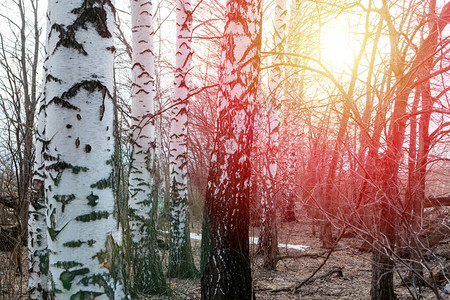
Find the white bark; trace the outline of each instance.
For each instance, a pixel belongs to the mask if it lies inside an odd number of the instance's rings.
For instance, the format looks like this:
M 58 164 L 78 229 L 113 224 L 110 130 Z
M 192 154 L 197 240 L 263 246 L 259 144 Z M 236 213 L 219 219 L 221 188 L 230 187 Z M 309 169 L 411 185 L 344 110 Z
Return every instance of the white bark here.
M 119 279 L 115 254 L 122 239 L 114 214 L 115 202 L 112 187 L 112 158 L 114 150 L 113 125 L 113 70 L 114 48 L 112 34 L 114 27 L 114 7 L 110 1 L 96 1 L 78 0 L 68 1 L 50 0 L 48 4 L 48 13 L 50 28 L 47 43 L 48 54 L 46 84 L 45 84 L 47 104 L 46 136 L 49 142 L 44 154 L 47 177 L 45 183 L 45 190 L 48 201 L 47 216 L 49 259 L 49 267 L 55 299 L 125 299 L 124 291 Z
M 156 158 L 156 143 L 154 109 L 154 62 L 152 2 L 148 0 L 131 0 L 132 36 L 133 57 L 132 63 L 132 155 L 129 182 L 130 197 L 129 202 L 129 215 L 132 245 L 130 254 L 133 277 L 133 293 L 144 294 L 151 294 L 163 292 L 166 286 L 163 274 L 156 242 L 156 223 L 155 216 L 158 188 L 156 182 L 157 169 Z
M 185 272 L 187 277 L 194 276 L 187 273 L 191 274 L 194 267 L 190 245 L 189 230 L 189 206 L 187 188 L 187 117 L 190 77 L 189 73 L 192 59 L 191 44 L 192 16 L 190 0 L 177 0 L 176 17 L 177 28 L 175 76 L 173 102 L 174 106 L 171 113 L 171 122 L 170 145 L 169 155 L 170 165 L 171 202 L 170 211 L 170 235 L 171 241 L 169 269 L 169 276 L 184 276 L 180 274 Z
M 283 60 L 283 52 L 285 39 L 286 17 L 287 13 L 285 0 L 277 0 L 275 4 L 274 25 L 273 23 L 274 52 L 276 52 L 273 58 L 273 63 L 275 67 L 272 68 L 270 73 L 268 115 L 267 126 L 266 130 L 268 137 L 267 148 L 265 152 L 265 158 L 263 171 L 265 178 L 265 184 L 263 200 L 263 209 L 261 238 L 264 256 L 264 265 L 266 268 L 275 269 L 277 261 L 277 238 L 276 215 L 275 199 L 278 152 L 279 148 L 279 142 L 280 112 L 281 102 L 283 73 L 281 67 Z
M 269 90 L 270 94 L 269 99 L 270 101 L 269 105 L 267 129 L 268 141 L 264 170 L 265 180 L 268 202 L 273 201 L 275 186 L 275 179 L 277 171 L 277 160 L 279 144 L 280 111 L 281 107 L 282 83 L 283 72 L 280 65 L 283 63 L 283 53 L 285 38 L 286 18 L 287 14 L 286 5 L 286 0 L 277 0 L 275 4 L 274 27 L 274 52 L 278 53 L 273 56 L 273 65 L 276 65 L 271 70 L 270 75 Z
M 35 143 L 35 156 L 33 182 L 31 199 L 29 207 L 28 232 L 28 251 L 29 273 L 28 283 L 30 299 L 34 299 L 38 300 L 47 299 L 48 291 L 48 266 L 46 222 L 45 219 L 45 198 L 44 189 L 45 173 L 43 157 L 45 134 L 45 110 L 43 106 L 39 112 L 38 119 L 37 137 Z M 44 99 L 40 105 L 45 105 Z
M 248 239 L 249 239 L 249 208 L 250 176 L 251 172 L 250 157 L 253 140 L 254 110 L 258 86 L 261 8 L 260 1 L 253 0 L 241 1 L 229 0 L 227 4 L 227 15 L 223 43 L 219 83 L 219 109 L 213 153 L 210 166 L 206 199 L 207 220 L 211 228 L 211 244 L 209 256 L 202 279 L 202 299 L 251 299 L 252 289 Z
M 187 115 L 190 78 L 189 72 L 191 65 L 191 33 L 192 21 L 190 4 L 190 0 L 177 0 L 177 47 L 175 71 L 175 86 L 173 100 L 174 106 L 171 113 L 171 123 L 170 152 L 169 156 L 170 162 L 170 172 L 171 184 L 176 183 L 180 198 L 187 198 Z
M 155 126 L 153 117 L 154 111 L 154 103 L 153 99 L 154 89 L 154 66 L 153 43 L 152 8 L 151 1 L 145 0 L 131 0 L 132 26 L 132 39 L 133 55 L 132 78 L 132 144 L 133 150 L 129 182 L 131 195 L 129 203 L 130 208 L 136 216 L 136 218 L 132 218 L 130 223 L 133 242 L 140 243 L 142 239 L 146 238 L 140 228 L 143 226 L 142 221 L 148 220 L 152 217 L 151 212 L 153 208 L 153 187 L 155 182 L 153 174 L 149 170 L 154 168 L 156 139 L 155 138 Z

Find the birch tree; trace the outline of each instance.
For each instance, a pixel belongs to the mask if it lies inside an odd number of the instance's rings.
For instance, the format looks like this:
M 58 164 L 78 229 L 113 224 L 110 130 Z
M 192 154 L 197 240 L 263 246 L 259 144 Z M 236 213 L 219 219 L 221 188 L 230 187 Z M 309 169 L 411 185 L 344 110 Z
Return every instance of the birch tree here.
M 28 231 L 28 246 L 29 276 L 28 283 L 30 299 L 43 300 L 49 299 L 48 274 L 48 266 L 47 237 L 45 214 L 45 208 L 46 206 L 44 186 L 45 178 L 45 172 L 43 156 L 45 149 L 45 95 L 41 100 L 41 108 L 38 115 L 38 122 L 37 135 L 35 145 L 36 150 L 35 155 L 34 169 L 32 191 L 29 208 Z
M 250 162 L 250 154 L 253 138 L 254 106 L 257 94 L 259 61 L 261 8 L 260 1 L 252 0 L 244 1 L 228 0 L 227 5 L 227 11 L 223 42 L 223 47 L 219 79 L 219 108 L 214 148 L 211 160 L 206 198 L 206 217 L 210 227 L 211 243 L 209 256 L 201 282 L 202 299 L 252 299 L 252 285 L 249 252 L 249 200 L 251 167 Z
M 268 141 L 265 153 L 264 165 L 265 187 L 263 198 L 263 206 L 262 227 L 260 239 L 264 260 L 263 264 L 265 268 L 274 269 L 276 268 L 278 252 L 275 199 L 278 152 L 279 146 L 279 137 L 280 117 L 282 81 L 283 73 L 281 66 L 283 62 L 283 57 L 286 27 L 286 22 L 287 12 L 285 0 L 277 0 L 275 3 L 275 11 L 273 27 L 274 32 L 273 34 L 275 54 L 273 60 L 273 67 L 270 75 L 269 90 L 270 94 L 269 97 L 270 101 L 269 106 L 267 128 Z
M 190 78 L 189 73 L 191 66 L 192 54 L 191 50 L 192 20 L 192 14 L 190 0 L 177 0 L 176 15 L 177 36 L 176 45 L 175 86 L 173 98 L 173 108 L 171 114 L 171 126 L 169 155 L 170 167 L 171 200 L 170 209 L 170 247 L 168 277 L 193 278 L 197 272 L 194 264 L 190 241 L 189 218 L 189 210 L 187 176 L 187 116 Z
M 57 299 L 125 299 L 125 294 L 121 279 L 120 268 L 121 236 L 115 215 L 115 201 L 112 186 L 112 157 L 114 153 L 113 120 L 113 69 L 114 47 L 112 35 L 115 9 L 112 1 L 88 0 L 61 1 L 57 0 L 49 0 L 48 5 L 48 19 L 49 25 L 47 41 L 48 56 L 45 83 L 46 99 L 45 108 L 46 114 L 45 131 L 47 139 L 44 146 L 45 150 L 43 154 L 46 174 L 45 191 L 48 202 L 46 212 L 48 248 L 49 252 L 49 272 L 53 296 Z
M 152 2 L 147 0 L 131 0 L 132 44 L 133 49 L 132 62 L 132 135 L 131 139 L 132 145 L 132 152 L 129 182 L 130 197 L 129 202 L 129 223 L 131 232 L 129 254 L 131 268 L 132 284 L 133 293 L 140 294 L 149 294 L 160 293 L 166 290 L 166 286 L 156 242 L 156 198 L 158 190 L 156 185 L 155 176 L 157 172 L 155 154 L 156 144 L 154 110 L 154 70 Z

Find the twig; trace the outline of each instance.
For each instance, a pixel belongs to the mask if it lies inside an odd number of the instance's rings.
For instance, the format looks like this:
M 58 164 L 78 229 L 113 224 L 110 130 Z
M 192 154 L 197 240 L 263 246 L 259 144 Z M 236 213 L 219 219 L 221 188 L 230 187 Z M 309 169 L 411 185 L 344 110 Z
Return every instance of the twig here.
M 317 259 L 318 258 L 324 258 L 325 253 L 312 254 L 314 253 L 309 254 L 291 255 L 286 255 L 280 256 L 279 255 L 278 260 L 282 260 L 291 258 L 292 259 L 296 259 L 305 257 Z
M 294 293 L 304 285 L 310 282 L 312 282 L 318 279 L 323 278 L 322 276 L 330 276 L 329 272 L 328 274 L 322 275 L 318 277 L 313 280 L 312 279 L 321 269 L 326 263 L 331 255 L 334 251 L 337 246 L 338 243 L 341 239 L 346 231 L 347 227 L 348 226 L 345 226 L 339 236 L 336 240 L 333 246 L 329 251 L 327 255 L 324 260 L 319 266 L 308 278 L 297 284 L 293 286 L 276 289 L 270 291 L 274 293 L 286 291 L 291 291 Z M 331 275 L 336 272 L 338 271 L 336 269 L 332 271 Z M 342 269 L 340 269 L 340 274 L 342 274 Z

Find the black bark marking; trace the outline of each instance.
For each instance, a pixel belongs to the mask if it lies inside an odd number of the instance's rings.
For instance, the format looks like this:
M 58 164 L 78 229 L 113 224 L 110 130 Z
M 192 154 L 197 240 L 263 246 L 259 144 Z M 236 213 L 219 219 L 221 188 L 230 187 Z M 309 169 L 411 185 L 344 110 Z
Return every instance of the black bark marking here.
M 136 95 L 142 92 L 148 95 L 149 94 L 151 93 L 143 89 L 141 89 L 137 91 L 136 94 Z
M 53 29 L 59 33 L 59 40 L 56 45 L 53 53 L 61 46 L 74 49 L 83 55 L 87 55 L 87 53 L 82 46 L 76 39 L 76 32 L 81 29 L 88 30 L 87 23 L 92 24 L 98 34 L 103 38 L 111 38 L 113 34 L 108 30 L 107 21 L 107 13 L 105 9 L 105 5 L 109 6 L 114 15 L 115 9 L 110 0 L 85 0 L 81 6 L 81 7 L 74 9 L 70 12 L 78 16 L 77 17 L 73 24 L 66 26 L 59 24 L 53 24 L 51 28 L 50 35 L 51 35 Z M 112 47 L 108 50 L 113 50 Z
M 80 114 L 77 114 L 77 119 L 79 120 L 83 119 L 82 118 Z
M 135 63 L 132 67 L 132 71 L 135 67 L 139 67 L 143 72 L 145 69 L 142 64 L 141 64 L 137 62 L 138 63 Z
M 46 82 L 48 82 L 53 81 L 58 83 L 62 83 L 62 80 L 59 79 L 50 74 L 48 74 L 46 78 Z
M 45 152 L 43 154 L 43 159 L 47 161 L 56 161 L 59 159 L 56 157 L 52 156 Z
M 148 53 L 152 55 L 154 55 L 153 51 L 151 49 L 147 49 L 139 53 L 139 54 L 143 55 L 142 54 Z
M 47 171 L 52 170 L 56 171 L 57 172 L 63 171 L 65 169 L 70 165 L 65 162 L 61 161 L 59 161 L 55 163 L 47 166 L 45 168 Z
M 109 217 L 110 213 L 107 211 L 94 211 L 90 213 L 82 215 L 76 217 L 75 220 L 82 222 L 89 222 L 98 220 L 102 219 L 106 219 Z
M 76 138 L 75 143 L 76 148 L 79 148 L 80 144 L 80 140 L 77 136 L 77 140 Z
M 73 194 L 69 194 L 71 195 L 54 195 L 53 197 L 55 200 L 56 201 L 62 204 L 62 208 L 61 209 L 63 213 L 65 210 L 65 206 L 71 202 L 76 199 L 76 196 Z
M 142 72 L 138 77 L 138 78 L 142 78 L 144 76 L 151 77 L 149 73 L 147 72 Z
M 52 265 L 59 268 L 68 269 L 73 268 L 78 266 L 82 266 L 82 264 L 78 262 L 74 261 L 59 261 Z M 66 244 L 67 243 L 62 244 L 65 246 Z
M 71 169 L 72 171 L 72 173 L 77 174 L 81 171 L 85 172 L 88 171 L 88 168 L 86 167 L 75 166 L 67 163 L 63 161 L 59 161 L 55 163 L 45 167 L 46 170 L 53 170 L 57 172 L 61 172 L 66 169 Z
M 52 241 L 55 241 L 57 236 L 58 236 L 61 231 L 68 225 L 68 223 L 63 226 L 60 230 L 57 230 L 53 228 L 55 226 L 54 222 L 50 222 L 52 223 L 51 226 L 53 227 L 47 227 L 48 232 Z
M 79 291 L 70 298 L 77 299 L 94 299 L 99 296 L 103 295 L 104 293 L 89 291 Z
M 71 288 L 72 282 L 76 276 L 83 275 L 89 273 L 89 269 L 87 268 L 84 268 L 80 269 L 72 271 L 65 271 L 61 273 L 60 277 L 61 283 L 62 281 L 63 287 L 67 290 L 69 290 Z
M 58 24 L 53 24 L 51 28 L 50 35 L 53 30 L 58 31 L 59 35 L 59 40 L 56 45 L 54 50 L 53 51 L 53 55 L 59 47 L 71 48 L 76 50 L 81 54 L 86 56 L 87 54 L 82 45 L 76 41 L 75 36 L 75 32 L 71 26 L 67 26 L 67 30 L 64 26 L 65 25 Z
M 107 87 L 103 85 L 101 81 L 95 80 L 84 80 L 73 85 L 70 89 L 65 92 L 59 97 L 55 97 L 51 100 L 50 100 L 48 104 L 53 103 L 69 109 L 71 109 L 79 111 L 79 108 L 71 104 L 68 100 L 69 100 L 77 95 L 82 88 L 90 93 L 92 93 L 97 90 L 103 93 L 103 101 L 106 96 L 112 99 L 111 93 L 109 92 Z M 77 119 L 81 121 L 81 115 L 77 114 Z
M 86 153 L 90 153 L 92 149 L 90 145 L 88 143 L 85 147 L 85 151 Z
M 115 15 L 115 9 L 113 5 L 110 0 L 85 0 L 80 8 L 77 8 L 71 11 L 78 16 L 73 25 L 74 29 L 76 30 L 80 28 L 87 30 L 88 28 L 86 24 L 91 23 L 95 28 L 98 34 L 103 38 L 108 38 L 112 37 L 112 33 L 108 30 L 107 21 L 107 14 L 104 6 L 108 5 L 113 13 Z
M 111 173 L 110 176 L 107 178 L 100 179 L 99 181 L 95 183 L 90 186 L 92 188 L 96 188 L 102 190 L 108 188 L 112 186 L 112 182 Z
M 103 102 L 101 106 L 100 104 L 100 113 L 99 111 L 100 117 L 100 121 L 102 120 L 104 115 L 105 109 L 104 101 L 105 97 L 103 97 Z
M 95 207 L 98 203 L 99 196 L 93 194 L 93 193 L 92 191 L 90 195 L 86 197 L 88 201 L 88 205 L 92 207 Z
M 72 127 L 72 125 L 71 124 L 67 124 L 66 127 L 67 129 L 71 129 Z

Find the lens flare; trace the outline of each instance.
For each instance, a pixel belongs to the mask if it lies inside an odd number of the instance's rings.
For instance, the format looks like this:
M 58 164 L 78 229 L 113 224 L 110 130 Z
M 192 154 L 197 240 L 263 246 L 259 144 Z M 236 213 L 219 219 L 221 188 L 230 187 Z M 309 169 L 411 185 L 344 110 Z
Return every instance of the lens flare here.
M 350 30 L 348 24 L 338 19 L 323 26 L 321 34 L 321 41 L 320 45 L 321 57 L 324 62 L 334 71 L 343 71 L 351 68 L 354 60 L 354 54 L 355 42 L 351 40 Z

